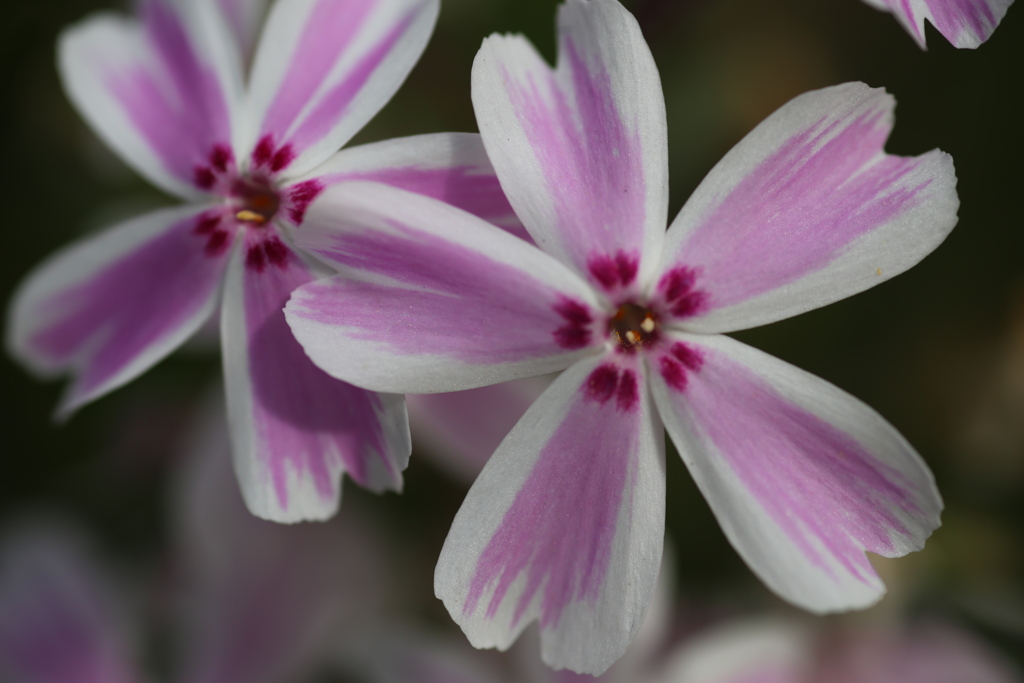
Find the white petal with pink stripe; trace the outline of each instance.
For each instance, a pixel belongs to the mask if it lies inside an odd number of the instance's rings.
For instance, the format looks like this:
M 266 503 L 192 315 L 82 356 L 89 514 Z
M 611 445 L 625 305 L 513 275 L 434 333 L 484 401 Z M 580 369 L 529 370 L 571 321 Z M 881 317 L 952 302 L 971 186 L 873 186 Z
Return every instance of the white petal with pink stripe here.
M 255 515 L 283 522 L 332 517 L 340 502 L 342 472 L 361 485 L 377 491 L 401 489 L 401 472 L 407 466 L 411 445 L 403 397 L 371 392 L 334 379 L 312 364 L 288 329 L 281 309 L 293 289 L 314 279 L 309 267 L 289 247 L 283 256 L 256 268 L 243 255 L 247 249 L 238 249 L 228 272 L 222 316 L 222 337 L 225 378 L 236 469 L 248 507 Z
M 234 138 L 236 113 L 242 98 L 241 72 L 227 29 L 211 3 L 194 0 L 146 0 L 140 4 L 141 21 L 100 13 L 65 31 L 58 42 L 58 63 L 66 93 L 100 137 L 146 178 L 168 192 L 187 199 L 202 196 L 195 177 L 195 167 L 205 165 L 214 146 L 229 149 Z
M 661 563 L 664 523 L 664 440 L 660 423 L 647 394 L 641 365 L 607 357 L 582 360 L 562 374 L 526 413 L 485 466 L 455 518 L 435 571 L 435 591 L 475 646 L 507 648 L 531 620 L 539 619 L 544 660 L 551 666 L 599 675 L 619 657 L 643 622 Z
M 872 89 L 860 83 L 849 83 L 799 95 L 775 112 L 743 139 L 715 166 L 684 206 L 668 231 L 662 271 L 690 273 L 693 303 L 684 307 L 678 323 L 690 331 L 721 332 L 753 327 L 811 310 L 870 288 L 910 268 L 940 244 L 956 224 L 957 198 L 952 158 L 937 150 L 915 158 L 886 155 L 882 149 L 893 124 L 894 99 L 880 89 Z M 668 281 L 662 278 L 657 285 L 664 291 Z
M 484 143 L 509 200 L 538 245 L 608 292 L 633 291 L 654 272 L 661 247 L 667 214 L 667 137 L 664 105 L 658 73 L 635 19 L 618 3 L 567 3 L 559 9 L 559 62 L 553 71 L 526 40 L 517 36 L 492 36 L 486 39 L 473 65 L 473 104 Z
M 218 302 L 227 244 L 211 249 L 208 236 L 196 232 L 197 218 L 203 214 L 203 207 L 183 207 L 150 213 L 68 246 L 36 269 L 21 285 L 12 298 L 7 344 L 11 354 L 36 371 L 48 375 L 72 370 L 76 375 L 58 410 L 65 415 L 97 397 L 127 383 L 157 363 L 190 337 L 212 313 Z
M 280 0 L 272 7 L 255 57 L 246 112 L 246 147 L 253 150 L 253 164 L 271 163 L 275 172 L 286 171 L 290 178 L 305 173 L 330 156 L 366 124 L 394 94 L 420 56 L 432 32 L 439 8 L 439 0 Z
M 869 563 L 865 551 L 892 558 L 922 548 L 926 538 L 938 525 L 942 502 L 927 466 L 897 431 L 869 407 L 821 379 L 725 336 L 684 336 L 684 341 L 701 360 L 682 382 L 671 382 L 664 373 L 652 372 L 652 393 L 666 427 L 733 546 L 766 584 L 789 601 L 817 613 L 869 606 L 880 598 L 885 588 Z
M 575 273 L 531 245 L 463 211 L 424 196 L 376 183 L 348 182 L 329 187 L 311 209 L 305 225 L 296 234 L 296 245 L 343 273 L 299 288 L 285 308 L 292 331 L 312 360 L 331 375 L 374 390 L 401 393 L 428 393 L 459 390 L 563 369 L 582 356 L 596 353 L 600 343 L 594 330 L 597 301 L 594 292 Z

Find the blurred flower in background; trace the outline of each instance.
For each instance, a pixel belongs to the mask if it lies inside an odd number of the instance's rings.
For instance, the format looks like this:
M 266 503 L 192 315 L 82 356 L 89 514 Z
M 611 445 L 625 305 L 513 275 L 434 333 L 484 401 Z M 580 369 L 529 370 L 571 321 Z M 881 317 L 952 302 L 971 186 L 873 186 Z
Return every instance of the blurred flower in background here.
M 388 590 L 390 571 L 371 525 L 357 514 L 325 524 L 286 526 L 257 519 L 245 508 L 231 469 L 229 442 L 222 407 L 208 400 L 173 470 L 175 483 L 170 514 L 174 529 L 157 564 L 114 571 L 91 552 L 88 530 L 73 522 L 57 523 L 57 515 L 24 521 L 7 530 L 0 553 L 0 678 L 11 683 L 128 683 L 152 680 L 170 680 L 194 683 L 269 683 L 306 677 L 341 650 L 346 640 L 373 626 L 395 594 Z M 168 652 L 171 661 L 153 665 L 154 646 Z

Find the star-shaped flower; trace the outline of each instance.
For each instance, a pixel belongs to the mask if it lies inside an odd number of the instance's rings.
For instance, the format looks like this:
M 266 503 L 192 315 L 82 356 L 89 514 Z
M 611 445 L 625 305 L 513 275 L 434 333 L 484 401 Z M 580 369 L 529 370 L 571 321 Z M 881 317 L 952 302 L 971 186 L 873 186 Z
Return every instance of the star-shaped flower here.
M 59 410 L 63 415 L 137 377 L 188 339 L 220 305 L 226 388 L 238 474 L 248 505 L 255 514 L 280 521 L 329 517 L 338 507 L 341 472 L 373 490 L 398 489 L 410 449 L 405 408 L 400 398 L 365 391 L 332 379 L 311 364 L 288 330 L 281 310 L 292 289 L 315 278 L 315 268 L 293 248 L 291 237 L 312 198 L 332 183 L 354 178 L 373 179 L 442 198 L 488 217 L 513 217 L 477 135 L 442 134 L 392 140 L 336 152 L 392 97 L 424 49 L 438 14 L 438 0 L 281 0 L 271 8 L 244 87 L 243 56 L 263 3 L 144 0 L 139 21 L 104 12 L 66 31 L 59 43 L 59 67 L 70 98 L 101 138 L 154 184 L 187 202 L 184 206 L 151 212 L 70 246 L 31 273 L 14 297 L 7 341 L 13 355 L 41 374 L 71 373 L 75 376 Z
M 759 125 L 711 171 L 667 231 L 667 119 L 657 70 L 634 18 L 614 0 L 569 0 L 559 11 L 559 64 L 553 71 L 520 36 L 492 36 L 485 41 L 472 68 L 473 103 L 485 146 L 509 200 L 537 248 L 442 202 L 376 184 L 335 186 L 315 200 L 297 242 L 340 273 L 297 289 L 285 309 L 289 324 L 313 361 L 332 375 L 375 390 L 410 393 L 449 391 L 565 369 L 499 446 L 469 492 L 444 545 L 435 575 L 435 590 L 475 645 L 506 648 L 530 621 L 538 618 L 546 663 L 599 674 L 620 656 L 643 620 L 657 575 L 664 533 L 665 475 L 663 427 L 670 435 L 730 541 L 756 574 L 786 600 L 818 613 L 862 607 L 877 601 L 885 589 L 864 551 L 891 557 L 917 550 L 939 522 L 941 501 L 928 468 L 897 431 L 869 407 L 826 382 L 722 334 L 779 320 L 860 292 L 909 268 L 937 246 L 956 223 L 957 198 L 951 157 L 937 150 L 912 159 L 884 154 L 895 102 L 885 93 L 854 82 L 798 96 Z

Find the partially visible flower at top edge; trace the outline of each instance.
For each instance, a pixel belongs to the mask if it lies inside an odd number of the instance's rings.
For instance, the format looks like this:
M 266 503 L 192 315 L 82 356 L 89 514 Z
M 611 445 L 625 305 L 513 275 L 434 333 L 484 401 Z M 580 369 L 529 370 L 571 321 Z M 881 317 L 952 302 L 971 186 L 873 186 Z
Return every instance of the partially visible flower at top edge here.
M 862 0 L 868 4 L 883 11 L 891 12 L 922 49 L 926 49 L 925 26 L 926 19 L 956 48 L 976 48 L 990 38 L 1014 0 Z
M 553 666 L 596 675 L 620 657 L 643 620 L 657 575 L 664 533 L 664 425 L 730 541 L 756 574 L 781 597 L 817 613 L 872 605 L 885 592 L 864 551 L 891 557 L 919 549 L 940 520 L 941 500 L 927 466 L 899 433 L 872 409 L 828 383 L 722 334 L 787 318 L 860 292 L 909 268 L 940 244 L 956 223 L 957 198 L 951 157 L 937 150 L 914 158 L 886 155 L 883 148 L 893 124 L 893 99 L 882 90 L 852 82 L 798 96 L 767 118 L 717 164 L 684 206 L 667 232 L 667 129 L 659 75 L 635 19 L 614 0 L 569 0 L 559 11 L 559 63 L 553 71 L 522 36 L 491 36 L 473 63 L 472 97 L 481 134 L 504 191 L 539 249 L 439 201 L 371 183 L 330 187 L 311 207 L 298 242 L 340 273 L 296 289 L 284 310 L 290 326 L 314 362 L 334 376 L 377 390 L 412 393 L 446 391 L 564 370 L 499 446 L 468 493 L 442 549 L 434 589 L 475 646 L 507 648 L 530 621 L 539 618 L 544 661 Z
M 316 267 L 291 245 L 309 202 L 329 185 L 351 179 L 370 179 L 435 196 L 515 229 L 517 224 L 476 134 L 437 134 L 390 140 L 336 152 L 390 99 L 422 53 L 436 20 L 439 0 L 280 0 L 270 10 L 245 87 L 239 46 L 251 40 L 253 19 L 241 11 L 261 12 L 262 3 L 142 0 L 139 21 L 108 13 L 98 14 L 65 31 L 59 42 L 59 68 L 69 97 L 100 137 L 150 181 L 188 203 L 137 217 L 62 250 L 30 274 L 13 297 L 6 340 L 11 354 L 42 375 L 70 372 L 74 377 L 58 411 L 61 416 L 133 379 L 177 348 L 204 323 L 222 300 L 221 339 L 236 469 L 250 511 L 277 522 L 327 518 L 338 509 L 341 472 L 371 490 L 399 489 L 410 448 L 406 412 L 401 397 L 365 391 L 332 379 L 311 364 L 288 330 L 281 309 L 292 289 L 317 277 Z M 234 11 L 229 24 L 219 9 Z

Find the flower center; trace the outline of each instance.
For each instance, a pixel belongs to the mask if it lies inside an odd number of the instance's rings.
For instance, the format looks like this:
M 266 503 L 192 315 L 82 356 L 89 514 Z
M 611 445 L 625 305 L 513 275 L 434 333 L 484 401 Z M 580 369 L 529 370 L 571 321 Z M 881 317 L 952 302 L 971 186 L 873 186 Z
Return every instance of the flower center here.
M 280 199 L 276 190 L 263 180 L 251 178 L 241 178 L 235 181 L 231 193 L 237 200 L 235 218 L 239 221 L 249 223 L 255 226 L 262 226 L 276 214 L 280 205 Z
M 608 328 L 610 333 L 614 334 L 621 347 L 631 349 L 637 345 L 649 345 L 656 339 L 658 327 L 657 317 L 651 309 L 629 302 L 621 305 L 617 311 L 608 321 Z

